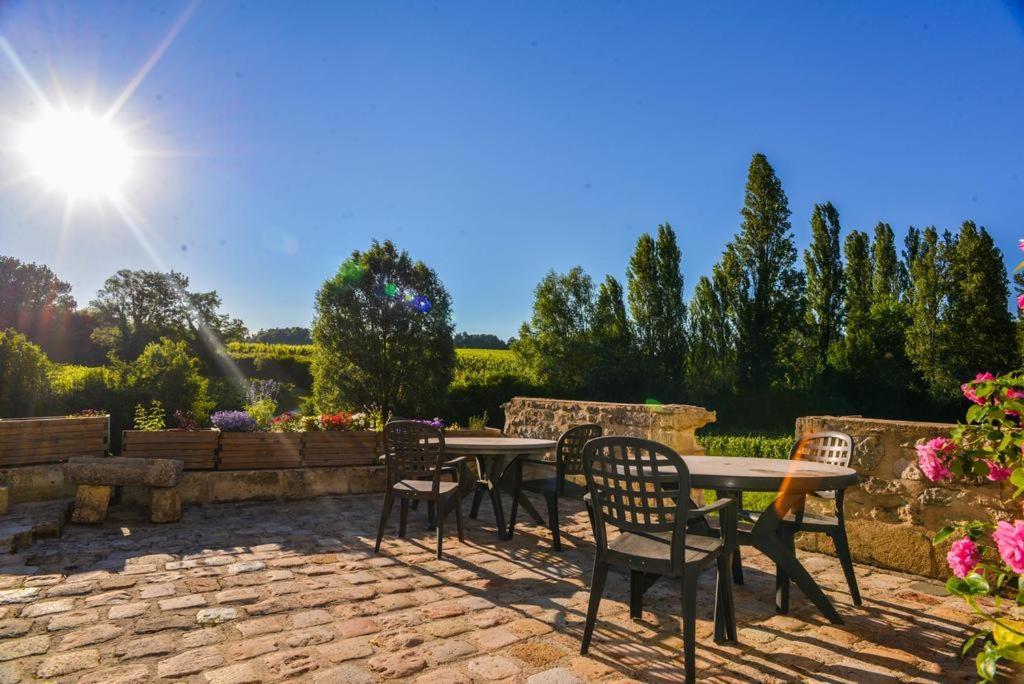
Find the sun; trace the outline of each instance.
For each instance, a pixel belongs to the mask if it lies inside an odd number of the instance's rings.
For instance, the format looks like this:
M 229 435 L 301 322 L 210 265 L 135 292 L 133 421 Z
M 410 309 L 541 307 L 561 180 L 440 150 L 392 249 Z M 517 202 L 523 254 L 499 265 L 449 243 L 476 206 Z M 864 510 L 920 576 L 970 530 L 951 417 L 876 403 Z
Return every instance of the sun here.
M 112 198 L 117 196 L 132 172 L 133 152 L 120 131 L 107 120 L 85 111 L 51 110 L 36 122 L 26 126 L 22 133 L 20 148 L 30 168 L 31 173 L 52 189 L 64 192 L 70 198 Z

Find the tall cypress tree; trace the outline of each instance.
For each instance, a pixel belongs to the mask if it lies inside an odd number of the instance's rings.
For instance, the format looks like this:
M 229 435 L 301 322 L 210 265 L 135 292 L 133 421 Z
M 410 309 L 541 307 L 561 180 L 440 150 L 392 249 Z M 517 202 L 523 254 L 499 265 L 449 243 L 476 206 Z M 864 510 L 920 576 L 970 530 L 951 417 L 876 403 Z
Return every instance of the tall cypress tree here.
M 835 365 L 841 368 L 851 377 L 859 377 L 872 352 L 871 334 L 872 266 L 868 234 L 854 229 L 846 237 L 844 242 L 845 328 L 843 343 L 836 351 Z
M 735 302 L 735 291 L 730 284 L 739 279 L 739 267 L 735 260 L 735 255 L 727 252 L 720 263 L 713 267 L 711 277 L 703 276 L 698 280 L 689 309 L 690 317 L 690 344 L 688 349 L 687 386 L 703 397 L 712 396 L 721 391 L 734 389 L 736 380 L 736 335 L 732 323 L 734 319 L 732 308 Z
M 896 252 L 894 232 L 889 224 L 880 221 L 875 228 L 872 246 L 873 269 L 872 284 L 872 300 L 876 303 L 889 303 L 898 300 L 900 295 L 900 282 L 899 265 Z
M 797 327 L 802 315 L 803 274 L 795 268 L 797 253 L 792 237 L 788 200 L 773 169 L 764 155 L 759 153 L 754 155 L 749 167 L 740 231 L 725 249 L 735 265 L 727 274 L 728 282 L 723 284 L 733 302 L 729 308 L 732 329 L 736 331 L 737 376 L 740 383 L 766 388 L 779 377 L 779 357 L 782 345 L 791 331 Z
M 627 317 L 622 286 L 613 276 L 609 275 L 599 287 L 594 311 L 591 338 L 594 346 L 595 362 L 587 383 L 590 396 L 596 399 L 617 400 L 621 401 L 635 398 L 637 382 L 637 371 L 630 323 Z
M 661 317 L 661 299 L 658 295 L 658 263 L 656 242 L 649 234 L 645 233 L 639 237 L 627 269 L 628 303 L 635 329 L 637 347 L 641 355 L 648 360 L 655 356 L 657 332 L 657 322 Z
M 663 378 L 661 390 L 676 398 L 682 389 L 683 370 L 686 345 L 686 307 L 683 297 L 683 277 L 681 269 L 681 253 L 673 230 L 667 222 L 658 227 L 656 245 L 659 316 L 655 322 L 655 360 L 658 377 Z
M 1005 371 L 1012 368 L 1015 360 L 1015 345 L 1013 321 L 1007 306 L 1009 295 L 1008 281 L 1002 254 L 987 231 L 970 220 L 962 224 L 950 256 L 949 305 L 946 311 L 946 322 L 950 329 L 962 332 L 951 336 L 950 369 L 955 378 L 961 381 L 972 377 L 979 371 Z
M 839 238 L 841 230 L 838 212 L 831 202 L 815 205 L 811 219 L 811 230 L 812 234 L 810 248 L 804 252 L 804 260 L 806 276 L 806 321 L 809 331 L 809 342 L 815 356 L 818 368 L 823 369 L 826 365 L 830 347 L 839 340 L 843 318 L 843 302 L 844 296 L 843 269 Z
M 948 277 L 947 250 L 940 241 L 934 226 L 925 228 L 912 248 L 909 244 L 906 252 L 910 274 L 910 323 L 906 332 L 906 355 L 924 381 L 927 392 L 933 399 L 947 400 L 955 387 L 955 380 L 944 366 L 944 361 L 948 356 L 949 338 L 944 325 Z

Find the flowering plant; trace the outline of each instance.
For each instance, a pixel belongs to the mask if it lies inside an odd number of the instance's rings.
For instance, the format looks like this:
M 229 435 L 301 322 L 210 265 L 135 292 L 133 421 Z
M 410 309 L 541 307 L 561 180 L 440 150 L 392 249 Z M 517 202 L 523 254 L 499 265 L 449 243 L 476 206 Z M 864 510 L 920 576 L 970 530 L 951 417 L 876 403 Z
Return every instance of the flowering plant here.
M 270 424 L 271 431 L 278 432 L 300 432 L 304 430 L 304 420 L 302 416 L 296 413 L 287 412 L 271 419 Z
M 320 416 L 320 424 L 323 430 L 330 431 L 341 431 L 350 429 L 351 417 L 348 413 L 341 411 L 331 414 L 325 414 Z
M 445 425 L 444 421 L 440 417 L 436 417 L 432 420 L 422 419 L 415 420 L 414 422 L 418 422 L 439 429 L 444 429 Z
M 256 430 L 256 422 L 251 415 L 244 411 L 219 411 L 211 415 L 211 422 L 214 427 L 224 432 L 252 432 Z
M 1024 664 L 1024 520 L 960 521 L 939 531 L 932 540 L 936 544 L 955 537 L 946 557 L 953 576 L 946 584 L 949 591 L 964 598 L 973 611 L 985 619 L 985 627 L 965 641 L 962 651 L 965 655 L 977 642 L 982 645 L 976 659 L 978 675 L 985 681 L 995 679 L 1001 658 Z M 1012 498 L 1018 498 L 1024 491 L 1024 431 L 1020 416 L 1024 408 L 1024 370 L 999 376 L 983 372 L 962 386 L 963 396 L 972 403 L 966 414 L 966 420 L 955 428 L 948 437 L 940 436 L 917 445 L 918 465 L 924 475 L 932 482 L 966 477 L 979 482 L 1008 480 L 1014 487 Z

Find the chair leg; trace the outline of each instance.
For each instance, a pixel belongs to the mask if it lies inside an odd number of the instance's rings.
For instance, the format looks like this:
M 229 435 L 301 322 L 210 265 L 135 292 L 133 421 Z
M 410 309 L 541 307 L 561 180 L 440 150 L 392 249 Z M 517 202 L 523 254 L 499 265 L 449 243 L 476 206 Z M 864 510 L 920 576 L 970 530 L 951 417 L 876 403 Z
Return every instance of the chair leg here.
M 378 532 L 375 545 L 375 553 L 378 553 L 381 544 L 385 528 L 394 502 L 394 498 L 390 491 L 385 495 Z
M 609 565 L 595 558 L 595 562 L 591 585 L 591 591 L 584 630 L 581 645 L 581 655 L 586 655 L 589 649 L 596 621 L 597 613 L 604 589 Z
M 717 644 L 727 641 L 736 641 L 735 609 L 732 588 L 731 562 L 726 554 L 718 556 L 717 563 L 716 599 L 714 618 L 714 639 Z
M 519 505 L 519 499 L 522 495 L 521 463 L 517 468 L 513 489 L 512 500 L 512 504 L 509 516 L 508 527 L 508 538 L 511 539 L 513 535 L 516 522 Z
M 854 605 L 861 606 L 862 602 L 858 586 L 851 554 L 844 524 L 840 523 L 840 525 L 830 534 L 836 547 L 838 557 L 842 566 Z
M 399 537 L 404 539 L 406 536 L 408 517 L 410 505 L 410 499 L 402 498 L 400 502 L 400 506 Z
M 791 584 L 789 576 L 782 567 L 777 565 L 776 568 L 776 604 L 777 612 L 787 615 L 789 608 L 789 604 L 790 588 Z M 784 527 L 780 531 L 782 543 L 791 549 L 795 555 L 795 532 Z
M 557 552 L 561 551 L 559 520 L 558 498 L 556 493 L 546 497 L 549 519 L 549 526 L 552 536 L 553 550 Z
M 437 543 L 437 548 L 436 555 L 437 559 L 442 559 L 443 541 L 443 534 L 444 520 L 448 511 L 448 507 L 445 500 L 443 499 L 438 501 L 436 505 L 437 511 L 436 523 Z
M 737 545 L 733 552 L 732 559 L 732 565 L 733 583 L 737 585 L 744 585 L 744 579 L 740 547 Z
M 451 504 L 455 509 L 456 523 L 459 542 L 464 544 L 464 535 L 463 522 L 461 508 L 461 497 L 457 494 L 452 497 Z
M 470 519 L 477 519 L 481 503 L 483 499 L 485 486 L 479 483 L 476 483 L 471 508 L 469 515 Z
M 696 639 L 696 615 L 698 576 L 694 569 L 688 570 L 684 569 L 682 585 L 684 655 L 685 667 L 685 681 L 690 684 L 696 681 L 695 655 Z
M 631 619 L 638 620 L 642 618 L 642 610 L 644 582 L 644 572 L 636 570 L 630 570 L 630 615 Z
M 434 500 L 427 501 L 428 525 L 428 530 L 433 530 L 436 523 L 436 516 L 437 510 Z

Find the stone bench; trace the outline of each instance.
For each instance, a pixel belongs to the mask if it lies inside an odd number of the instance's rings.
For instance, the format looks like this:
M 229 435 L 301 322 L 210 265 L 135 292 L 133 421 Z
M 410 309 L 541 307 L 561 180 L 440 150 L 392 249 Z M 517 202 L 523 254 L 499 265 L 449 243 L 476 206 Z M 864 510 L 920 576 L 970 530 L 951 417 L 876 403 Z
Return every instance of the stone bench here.
M 92 457 L 77 457 L 69 459 L 65 467 L 65 479 L 67 483 L 77 485 L 76 499 L 71 521 L 78 523 L 100 523 L 104 521 L 112 492 L 114 487 L 123 486 L 148 487 L 150 491 L 150 518 L 153 523 L 175 522 L 181 519 L 181 499 L 177 487 L 181 479 L 183 466 L 180 460 L 113 457 L 102 458 Z

